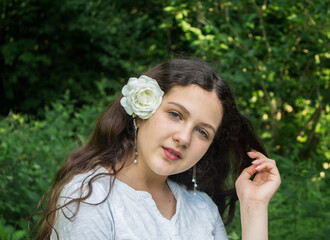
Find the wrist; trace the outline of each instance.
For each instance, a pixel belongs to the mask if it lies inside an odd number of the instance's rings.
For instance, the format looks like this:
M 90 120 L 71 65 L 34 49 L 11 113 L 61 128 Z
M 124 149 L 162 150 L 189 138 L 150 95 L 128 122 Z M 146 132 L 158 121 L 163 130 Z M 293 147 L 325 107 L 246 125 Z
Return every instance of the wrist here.
M 269 202 L 262 201 L 256 200 L 239 200 L 241 208 L 243 207 L 243 208 L 259 210 L 268 210 L 268 208 Z
M 240 201 L 241 222 L 242 224 L 242 240 L 264 240 L 268 239 L 268 203 L 261 201 Z

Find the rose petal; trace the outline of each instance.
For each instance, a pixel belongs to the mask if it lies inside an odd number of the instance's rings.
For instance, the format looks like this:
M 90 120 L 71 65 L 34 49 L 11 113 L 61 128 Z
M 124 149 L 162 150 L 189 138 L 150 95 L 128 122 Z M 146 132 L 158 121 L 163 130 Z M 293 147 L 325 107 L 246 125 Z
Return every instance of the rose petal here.
M 135 114 L 143 119 L 148 119 L 158 108 L 161 103 L 164 92 L 160 88 L 157 81 L 145 75 L 141 75 L 139 79 L 133 77 L 129 79 L 128 83 L 123 88 L 121 93 L 125 96 L 121 100 L 121 104 L 129 115 Z

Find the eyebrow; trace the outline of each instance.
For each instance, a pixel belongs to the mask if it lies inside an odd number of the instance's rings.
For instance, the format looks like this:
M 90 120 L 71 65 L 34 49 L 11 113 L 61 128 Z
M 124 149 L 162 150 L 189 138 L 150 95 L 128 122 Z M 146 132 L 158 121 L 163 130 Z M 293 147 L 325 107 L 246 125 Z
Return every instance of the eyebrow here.
M 168 102 L 168 104 L 170 104 L 174 105 L 178 107 L 184 112 L 188 115 L 190 115 L 190 113 L 185 107 L 180 104 L 173 102 Z M 202 123 L 200 124 L 211 129 L 214 131 L 215 134 L 216 132 L 215 128 L 211 125 L 207 123 L 202 122 L 204 123 Z

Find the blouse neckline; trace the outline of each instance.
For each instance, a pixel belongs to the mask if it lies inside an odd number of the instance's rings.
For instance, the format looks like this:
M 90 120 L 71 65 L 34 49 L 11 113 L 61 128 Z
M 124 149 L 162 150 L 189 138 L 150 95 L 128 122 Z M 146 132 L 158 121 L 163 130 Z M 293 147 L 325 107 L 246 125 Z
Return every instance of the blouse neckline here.
M 178 217 L 181 207 L 181 199 L 179 191 L 179 189 L 176 183 L 168 178 L 167 179 L 166 181 L 170 189 L 176 200 L 176 211 L 172 218 L 170 219 L 165 218 L 160 212 L 157 206 L 150 193 L 146 191 L 136 190 L 127 184 L 123 182 L 116 178 L 115 177 L 114 183 L 114 187 L 118 187 L 123 189 L 125 193 L 144 204 L 147 202 L 150 204 L 150 207 L 156 208 L 157 215 L 166 222 L 173 222 L 177 221 Z M 100 169 L 103 171 L 108 172 L 108 170 L 101 166 L 100 165 Z

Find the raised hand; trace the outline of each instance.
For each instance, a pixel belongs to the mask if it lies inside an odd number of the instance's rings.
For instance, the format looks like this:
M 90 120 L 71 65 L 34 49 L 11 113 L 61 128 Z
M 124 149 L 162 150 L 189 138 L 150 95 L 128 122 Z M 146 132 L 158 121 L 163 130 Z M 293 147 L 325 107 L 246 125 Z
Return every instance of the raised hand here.
M 244 169 L 239 177 L 236 182 L 236 188 L 238 196 L 241 202 L 244 201 L 254 201 L 266 204 L 268 204 L 271 198 L 274 194 L 278 188 L 281 182 L 280 175 L 274 160 L 268 158 L 261 153 L 253 150 L 251 152 L 247 152 L 251 159 L 255 159 L 250 167 Z M 250 180 L 253 174 L 256 174 L 253 180 Z
M 244 169 L 235 184 L 238 197 L 240 201 L 241 218 L 242 228 L 242 240 L 268 240 L 268 205 L 271 198 L 278 188 L 281 182 L 280 175 L 276 165 L 275 161 L 268 158 L 261 153 L 256 151 L 252 151 L 247 154 L 254 160 L 251 166 Z M 254 178 L 251 181 L 251 177 L 255 174 Z

